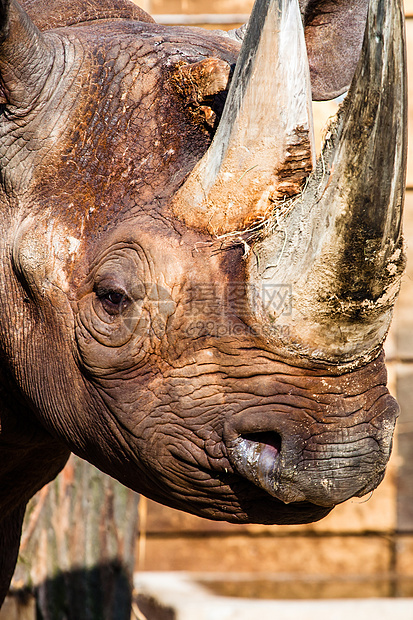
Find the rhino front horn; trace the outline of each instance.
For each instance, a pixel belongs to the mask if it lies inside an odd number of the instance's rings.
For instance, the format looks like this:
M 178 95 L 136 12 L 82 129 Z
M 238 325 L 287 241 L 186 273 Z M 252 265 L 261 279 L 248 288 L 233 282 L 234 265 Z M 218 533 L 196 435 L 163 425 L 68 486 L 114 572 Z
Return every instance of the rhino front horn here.
M 302 357 L 334 364 L 356 365 L 370 360 L 377 356 L 388 329 L 404 266 L 401 220 L 404 195 L 407 147 L 406 61 L 405 56 L 404 15 L 398 0 L 371 0 L 361 57 L 349 92 L 340 112 L 328 132 L 322 156 L 304 191 L 298 199 L 279 207 L 275 222 L 269 222 L 267 237 L 254 247 L 254 255 L 249 262 L 249 278 L 255 293 L 251 297 L 253 314 L 260 317 L 269 336 L 281 339 L 286 352 L 299 351 Z M 268 293 L 275 288 L 289 290 L 291 298 L 287 307 L 276 303 L 277 298 Z
M 216 234 L 245 229 L 252 222 L 270 215 L 274 199 L 297 193 L 314 165 L 314 143 L 312 122 L 310 78 L 302 22 L 297 0 L 256 0 L 242 46 L 222 117 L 214 139 L 208 151 L 198 163 L 174 200 L 174 212 L 187 224 Z
M 41 91 L 53 64 L 53 55 L 50 49 L 46 44 L 43 36 L 20 6 L 13 0 L 0 0 L 0 102 L 21 108 L 29 109 Z

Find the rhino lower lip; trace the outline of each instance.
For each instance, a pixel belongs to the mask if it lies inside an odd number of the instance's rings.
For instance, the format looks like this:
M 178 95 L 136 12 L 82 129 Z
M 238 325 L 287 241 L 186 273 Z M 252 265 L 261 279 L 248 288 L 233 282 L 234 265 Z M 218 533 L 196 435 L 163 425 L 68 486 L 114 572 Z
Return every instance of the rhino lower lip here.
M 228 447 L 228 452 L 230 460 L 233 464 L 238 473 L 244 476 L 252 482 L 263 489 L 272 496 L 278 498 L 277 487 L 276 482 L 281 450 L 281 437 L 277 432 L 265 431 L 267 432 L 248 433 L 240 435 L 237 439 L 233 440 Z M 301 501 L 305 498 L 292 493 L 290 497 L 283 497 L 282 502 L 287 503 Z
M 273 497 L 285 504 L 292 504 L 311 501 L 310 504 L 332 508 L 337 502 L 329 498 L 317 498 L 308 497 L 305 491 L 295 480 L 297 472 L 295 467 L 286 472 L 283 468 L 281 461 L 281 436 L 275 432 L 261 432 L 263 433 L 244 434 L 229 443 L 228 448 L 229 459 L 238 473 Z
M 244 451 L 247 462 L 251 465 L 256 464 L 261 471 L 266 472 L 273 472 L 277 465 L 278 458 L 281 450 L 281 438 L 279 434 L 274 432 L 264 432 L 260 433 L 242 435 L 239 439 L 238 444 L 238 451 Z

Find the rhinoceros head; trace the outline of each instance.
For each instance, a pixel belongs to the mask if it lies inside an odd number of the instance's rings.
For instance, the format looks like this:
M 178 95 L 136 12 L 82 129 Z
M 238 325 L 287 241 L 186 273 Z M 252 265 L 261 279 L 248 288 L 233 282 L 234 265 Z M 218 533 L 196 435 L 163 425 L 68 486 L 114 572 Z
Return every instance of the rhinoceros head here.
M 403 18 L 397 1 L 372 0 L 362 52 L 347 99 L 327 134 L 323 153 L 315 165 L 307 39 L 315 95 L 324 98 L 344 90 L 354 70 L 349 53 L 341 52 L 344 38 L 359 55 L 358 33 L 367 13 L 363 4 L 354 3 L 355 26 L 339 38 L 346 17 L 315 2 L 301 7 L 310 20 L 305 34 L 296 0 L 257 0 L 242 46 L 235 38 L 196 29 L 160 27 L 136 7 L 122 5 L 115 16 L 94 9 L 62 23 L 40 3 L 25 1 L 31 20 L 15 0 L 2 0 L 0 63 L 2 102 L 0 129 L 2 234 L 0 282 L 2 374 L 10 394 L 7 419 L 23 417 L 65 457 L 70 449 L 130 487 L 158 501 L 203 516 L 237 522 L 298 523 L 322 518 L 335 504 L 370 491 L 381 481 L 389 457 L 397 406 L 387 389 L 382 349 L 404 265 L 400 226 L 405 164 L 405 98 Z M 45 448 L 39 458 L 44 471 L 56 470 L 55 455 Z M 331 22 L 337 35 L 327 35 L 323 54 L 323 28 Z M 40 484 L 36 478 L 26 495 Z

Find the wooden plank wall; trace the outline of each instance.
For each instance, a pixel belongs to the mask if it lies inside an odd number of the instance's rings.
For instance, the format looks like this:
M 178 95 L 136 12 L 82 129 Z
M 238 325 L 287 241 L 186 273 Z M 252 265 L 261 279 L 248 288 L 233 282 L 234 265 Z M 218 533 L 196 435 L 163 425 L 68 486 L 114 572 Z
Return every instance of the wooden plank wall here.
M 413 578 L 413 0 L 406 1 L 408 51 L 410 80 L 410 153 L 408 166 L 405 235 L 409 262 L 387 346 L 387 357 L 391 389 L 398 399 L 402 408 L 393 455 L 385 480 L 369 499 L 353 499 L 338 507 L 325 519 L 313 525 L 289 527 L 269 526 L 236 526 L 206 521 L 156 504 L 143 498 L 140 507 L 141 523 L 137 566 L 137 570 L 163 570 L 265 572 L 296 577 L 357 576 L 363 578 L 400 575 Z M 250 12 L 253 0 L 144 0 L 139 3 L 156 17 L 171 14 L 201 15 L 215 13 L 237 15 Z M 317 104 L 315 108 L 316 126 L 319 133 L 325 120 L 334 110 L 334 104 Z
M 253 0 L 132 0 L 137 4 L 156 17 L 157 14 L 180 14 L 184 15 L 209 14 L 250 14 L 253 4 Z

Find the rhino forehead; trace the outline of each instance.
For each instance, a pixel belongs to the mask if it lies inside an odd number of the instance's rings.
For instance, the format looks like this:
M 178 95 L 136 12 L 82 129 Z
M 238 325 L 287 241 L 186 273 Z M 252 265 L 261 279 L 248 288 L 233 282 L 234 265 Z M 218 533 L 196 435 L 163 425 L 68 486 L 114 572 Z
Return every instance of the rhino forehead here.
M 238 49 L 237 43 L 228 43 L 220 36 L 204 35 L 200 40 L 195 36 L 186 36 L 178 29 L 174 35 L 157 25 L 126 22 L 121 25 L 105 25 L 62 29 L 46 35 L 55 47 L 59 44 L 66 50 L 65 67 L 58 62 L 49 77 L 51 96 L 32 122 L 31 129 L 48 147 L 32 161 L 33 184 L 29 191 L 39 199 L 54 201 L 57 209 L 62 202 L 67 206 L 64 194 L 76 194 L 78 199 L 73 208 L 86 213 L 104 209 L 109 219 L 114 210 L 138 208 L 149 203 L 155 206 L 162 201 L 168 203 L 179 185 L 210 143 L 211 130 L 190 112 L 171 72 L 178 63 L 196 62 L 215 53 L 233 63 Z

